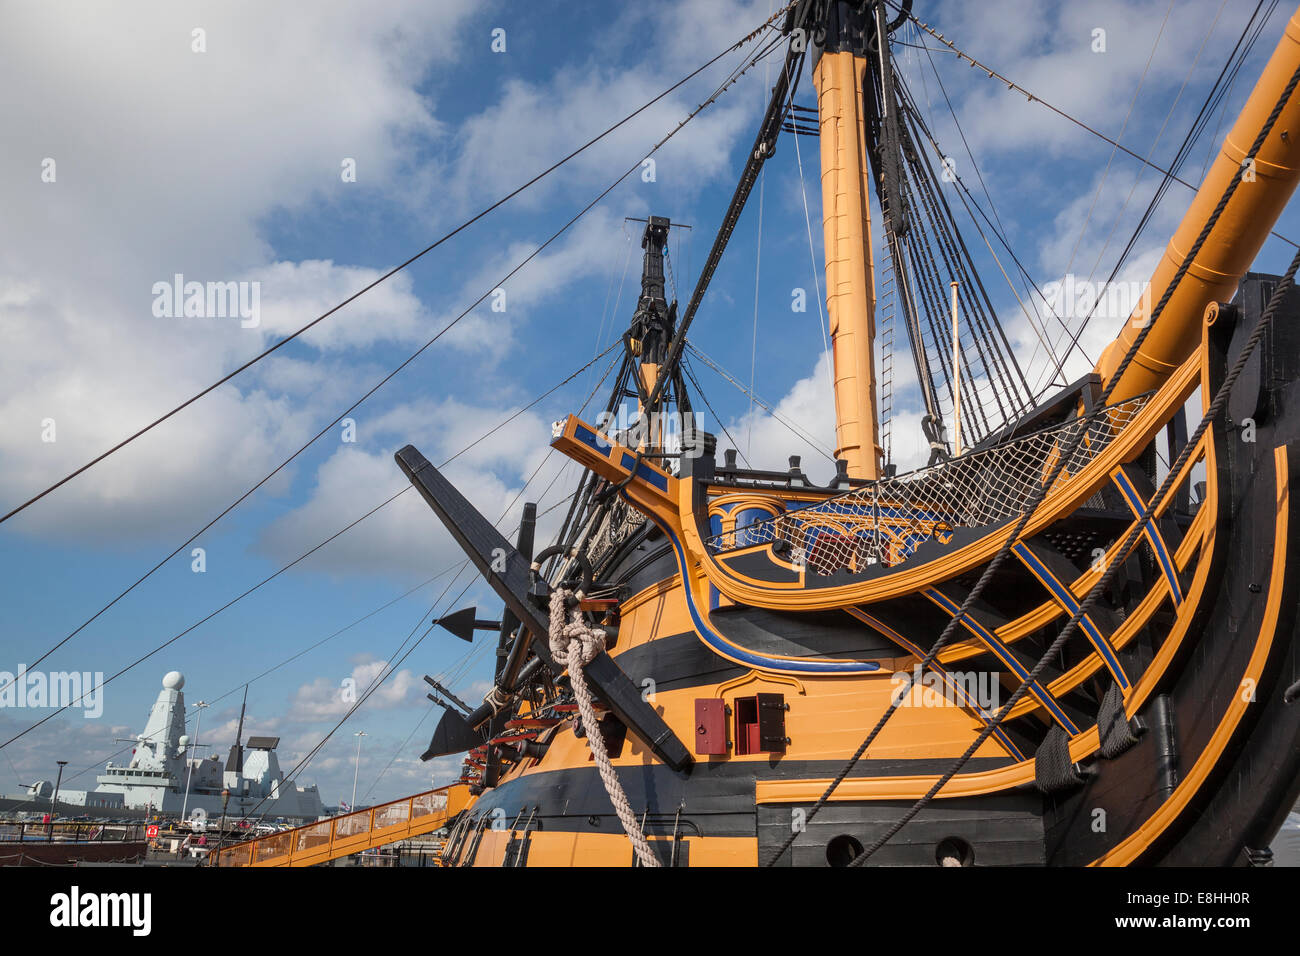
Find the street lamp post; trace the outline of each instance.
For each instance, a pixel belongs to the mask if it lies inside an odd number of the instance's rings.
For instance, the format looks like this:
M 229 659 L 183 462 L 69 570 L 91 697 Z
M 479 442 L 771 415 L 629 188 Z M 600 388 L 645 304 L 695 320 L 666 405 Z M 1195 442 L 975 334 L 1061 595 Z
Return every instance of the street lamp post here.
M 356 808 L 356 798 L 357 782 L 359 774 L 359 757 L 361 745 L 361 738 L 368 735 L 364 732 L 356 732 L 357 742 L 356 759 L 354 771 L 354 785 L 352 795 L 352 801 L 350 807 L 351 811 L 355 812 Z
M 187 770 L 181 820 L 185 821 L 186 817 L 192 770 L 192 764 L 187 752 L 186 760 Z M 199 730 L 200 730 L 202 710 L 210 706 L 205 702 L 201 700 L 196 703 L 196 722 L 195 735 L 192 744 L 193 752 L 197 754 Z
M 222 797 L 222 813 L 218 837 L 217 855 L 219 857 L 224 841 L 224 826 L 226 817 L 226 813 L 230 792 L 228 788 L 223 788 L 221 795 Z
M 50 819 L 50 826 L 47 835 L 47 842 L 51 842 L 53 833 L 55 816 L 57 816 L 57 800 L 61 784 L 61 778 L 63 770 L 68 761 L 61 760 L 57 761 L 58 767 L 58 772 L 56 780 L 56 785 L 52 797 Z

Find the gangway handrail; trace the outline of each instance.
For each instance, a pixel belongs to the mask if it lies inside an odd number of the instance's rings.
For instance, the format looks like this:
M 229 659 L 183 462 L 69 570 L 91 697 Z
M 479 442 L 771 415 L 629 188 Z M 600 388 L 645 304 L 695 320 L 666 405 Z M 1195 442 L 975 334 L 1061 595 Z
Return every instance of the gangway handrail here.
M 277 832 L 230 846 L 219 847 L 210 853 L 207 865 L 229 867 L 272 866 L 310 866 L 436 830 L 462 810 L 469 800 L 468 786 L 452 784 L 386 803 Z M 439 796 L 443 797 L 442 805 L 435 805 Z

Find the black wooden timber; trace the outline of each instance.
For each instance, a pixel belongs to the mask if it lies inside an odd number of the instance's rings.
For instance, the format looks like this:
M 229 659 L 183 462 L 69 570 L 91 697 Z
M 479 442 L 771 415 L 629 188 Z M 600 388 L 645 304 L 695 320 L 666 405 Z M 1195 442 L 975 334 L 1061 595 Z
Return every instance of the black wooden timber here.
M 546 635 L 550 623 L 528 599 L 529 563 L 413 445 L 407 445 L 395 454 L 396 462 L 441 520 L 485 580 L 505 603 L 506 607 L 535 635 Z M 606 653 L 600 653 L 583 670 L 600 699 L 660 759 L 678 771 L 691 765 L 693 757 L 655 710 L 642 697 L 640 691 Z M 555 669 L 546 641 L 533 640 L 533 649 L 548 667 Z
M 871 866 L 937 866 L 940 847 L 953 839 L 961 840 L 972 850 L 969 866 L 1043 866 L 1046 861 L 1043 838 L 1042 796 L 1035 792 L 1019 791 L 972 798 L 955 798 L 932 802 L 867 862 Z M 836 801 L 826 804 L 814 819 L 806 819 L 812 804 L 763 804 L 755 807 L 760 863 L 767 862 L 790 834 L 793 812 L 802 811 L 806 821 L 791 849 L 775 865 L 796 867 L 842 865 L 831 861 L 830 842 L 839 837 L 851 837 L 864 847 L 909 809 L 912 801 Z
M 1068 591 L 1081 572 L 1078 566 L 1058 551 L 1050 542 L 1041 535 L 1031 539 L 1023 539 L 1022 542 L 1064 588 Z M 1113 609 L 1098 601 L 1089 608 L 1087 616 L 1099 629 L 1103 638 L 1108 644 L 1121 622 Z M 1044 584 L 1045 591 L 1054 602 L 1059 599 Z M 1070 595 L 1076 604 L 1081 600 L 1070 591 Z
M 516 549 L 524 559 L 531 561 L 533 555 L 537 508 L 536 502 L 527 502 L 524 507 L 516 540 Z M 497 656 L 495 667 L 495 679 L 500 682 L 514 633 L 518 628 L 520 623 L 507 607 L 503 612 L 500 626 Z M 521 643 L 524 639 L 522 634 L 518 637 Z
M 1054 395 L 1013 422 L 990 434 L 975 446 L 973 450 L 981 450 L 1002 443 L 1016 436 L 1020 436 L 1059 424 L 1072 417 L 1081 401 L 1087 409 L 1092 406 L 1095 397 L 1101 390 L 1101 378 L 1095 373 L 1091 372 L 1062 389 Z

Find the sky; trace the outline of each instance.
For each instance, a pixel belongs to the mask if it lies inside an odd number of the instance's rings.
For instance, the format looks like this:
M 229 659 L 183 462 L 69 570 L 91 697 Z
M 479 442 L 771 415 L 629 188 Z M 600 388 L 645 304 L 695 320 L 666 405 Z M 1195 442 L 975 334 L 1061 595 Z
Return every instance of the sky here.
M 500 610 L 422 500 L 408 492 L 352 525 L 408 485 L 392 455 L 409 442 L 437 464 L 511 538 L 523 501 L 539 501 L 541 541 L 554 534 L 579 471 L 549 449 L 550 422 L 584 407 L 632 316 L 640 264 L 638 216 L 670 217 L 671 294 L 688 298 L 756 130 L 779 59 L 757 63 L 643 164 L 657 144 L 757 49 L 753 44 L 721 60 L 510 201 L 142 437 L 0 525 L 0 672 L 28 665 L 76 631 L 36 669 L 111 674 L 98 717 L 71 708 L 0 749 L 0 793 L 52 776 L 65 759 L 64 786 L 88 789 L 108 758 L 124 761 L 167 671 L 183 671 L 191 724 L 201 699 L 200 751 L 226 752 L 248 683 L 246 733 L 281 736 L 280 761 L 288 769 L 315 747 L 377 675 L 389 675 L 299 774 L 332 805 L 343 799 L 374 804 L 452 781 L 460 760 L 418 761 L 439 716 L 420 677 L 435 674 L 472 704 L 489 688 L 493 634 L 467 645 L 427 622 L 471 603 L 487 618 Z M 636 3 L 410 2 L 35 4 L 3 0 L 0 58 L 0 514 L 63 477 L 465 222 L 749 34 L 777 8 L 774 0 Z M 711 407 L 704 425 L 756 467 L 782 467 L 793 453 L 816 481 L 833 475 L 834 420 L 825 343 L 818 140 L 785 134 L 767 165 L 691 330 L 691 342 L 759 396 L 759 404 L 697 360 L 693 365 Z M 1240 0 L 916 2 L 916 16 L 1025 89 L 1161 166 L 1172 158 L 1256 5 Z M 1160 174 L 949 54 L 911 25 L 895 33 L 895 56 L 937 142 L 1036 284 L 1106 278 L 1160 182 Z M 1028 289 L 1003 248 L 994 263 L 969 220 L 958 218 L 1017 356 L 1035 384 L 1050 385 L 1050 363 L 1040 341 L 1065 334 L 1041 301 L 1034 322 L 1021 309 Z M 1286 5 L 1276 10 L 1182 171 L 1196 183 L 1285 27 Z M 1194 194 L 1173 184 L 1117 277 L 1124 288 L 1141 287 Z M 893 456 L 902 471 L 923 462 L 919 394 L 902 352 L 896 357 Z M 243 314 L 172 314 L 175 279 L 244 290 Z M 1117 308 L 1090 323 L 1061 375 L 1084 374 L 1126 316 Z M 85 622 L 306 444 L 307 448 L 108 610 Z M 0 742 L 53 711 L 0 707 Z M 1254 268 L 1282 273 L 1293 246 L 1267 241 Z M 334 420 L 452 321 L 454 325 L 335 426 Z M 616 181 L 610 193 L 507 280 L 518 264 Z M 1286 209 L 1276 231 L 1300 237 L 1300 215 Z M 807 76 L 798 102 L 816 105 Z

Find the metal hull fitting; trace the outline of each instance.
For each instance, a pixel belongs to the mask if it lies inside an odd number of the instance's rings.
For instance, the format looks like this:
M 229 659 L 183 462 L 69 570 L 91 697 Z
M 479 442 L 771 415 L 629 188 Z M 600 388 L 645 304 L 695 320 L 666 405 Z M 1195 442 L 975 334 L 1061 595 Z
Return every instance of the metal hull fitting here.
M 780 864 L 821 865 L 847 862 L 901 816 L 963 752 L 997 708 L 966 675 L 993 671 L 1003 700 L 1098 576 L 1092 548 L 1113 549 L 1151 494 L 1155 445 L 1187 440 L 1177 422 L 1194 387 L 1211 396 L 1261 310 L 1272 280 L 1251 276 L 1240 290 L 1238 307 L 1220 309 L 1197 354 L 1045 505 L 1013 567 L 986 596 L 965 637 L 940 656 L 940 680 L 909 688 L 902 681 L 1007 529 L 959 529 L 915 546 L 905 560 L 829 568 L 788 558 L 812 537 L 808 526 L 783 525 L 792 540 L 759 542 L 715 555 L 703 544 L 710 500 L 733 512 L 742 502 L 782 497 L 774 487 L 744 490 L 699 462 L 671 482 L 645 467 L 623 492 L 655 521 L 610 557 L 603 579 L 623 583 L 616 641 L 608 654 L 678 738 L 689 743 L 707 732 L 699 716 L 721 701 L 721 733 L 689 767 L 669 768 L 635 735 L 602 725 L 621 784 L 663 864 L 696 865 L 765 864 L 793 830 L 798 836 Z M 1190 460 L 1204 469 L 1204 485 L 1192 502 L 1193 466 L 1126 567 L 1036 694 L 1024 699 L 968 763 L 872 862 L 899 865 L 995 865 L 1238 864 L 1260 860 L 1295 796 L 1300 773 L 1300 704 L 1296 704 L 1299 587 L 1294 482 L 1300 470 L 1300 424 L 1284 413 L 1300 399 L 1300 297 L 1293 290 L 1263 344 L 1260 357 Z M 632 853 L 572 720 L 543 731 L 544 753 L 507 768 L 456 820 L 444 859 L 449 865 L 631 865 Z M 912 695 L 811 822 L 811 809 L 893 697 Z M 622 449 L 583 442 L 580 422 L 569 421 L 556 445 L 597 470 L 614 471 Z M 754 739 L 741 711 L 761 694 L 781 700 L 784 739 Z M 1123 715 L 1106 712 L 1108 689 L 1119 689 Z M 769 606 L 734 600 L 742 584 Z

